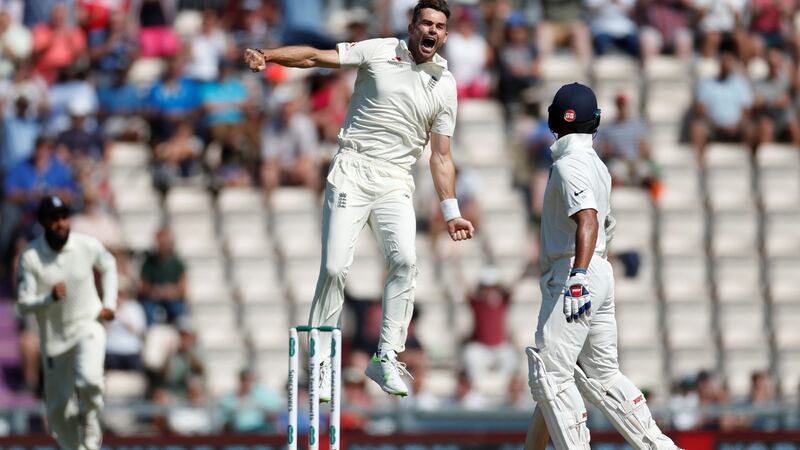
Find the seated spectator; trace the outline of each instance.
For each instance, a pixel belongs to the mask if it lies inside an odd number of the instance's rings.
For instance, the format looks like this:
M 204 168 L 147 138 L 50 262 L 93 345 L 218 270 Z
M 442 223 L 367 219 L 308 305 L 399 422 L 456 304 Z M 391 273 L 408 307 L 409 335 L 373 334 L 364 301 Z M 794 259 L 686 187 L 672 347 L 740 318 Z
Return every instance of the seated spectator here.
M 753 54 L 758 55 L 763 54 L 765 48 L 781 47 L 791 42 L 791 25 L 796 8 L 794 0 L 752 0 L 749 11 L 750 21 L 750 37 Z
M 21 95 L 13 100 L 11 107 L 5 109 L 0 101 L 0 117 L 2 117 L 2 127 L 0 127 L 0 153 L 2 160 L 2 173 L 7 173 L 13 167 L 32 156 L 36 140 L 41 132 L 42 125 L 34 107 L 26 96 Z
M 276 431 L 275 423 L 277 419 L 277 413 L 281 410 L 283 403 L 280 395 L 264 385 L 257 383 L 255 374 L 251 370 L 245 369 L 239 373 L 239 387 L 237 391 L 226 396 L 221 399 L 221 413 L 223 417 L 225 431 L 240 433 L 268 433 Z
M 130 297 L 131 289 L 129 285 L 120 284 L 115 320 L 107 323 L 107 340 L 106 345 L 105 368 L 111 370 L 134 371 L 140 371 L 144 369 L 141 356 L 147 324 L 143 309 L 139 303 Z
M 175 7 L 175 1 L 159 0 L 131 0 L 129 10 L 129 19 L 139 24 L 139 49 L 142 57 L 174 57 L 180 50 L 181 46 L 180 39 L 171 26 L 176 12 Z
M 167 227 L 159 229 L 156 235 L 156 251 L 147 255 L 142 266 L 140 275 L 141 283 L 140 300 L 145 311 L 149 325 L 162 322 L 174 322 L 186 313 L 186 274 L 185 266 L 182 260 L 174 251 L 171 233 Z
M 170 431 L 180 435 L 205 435 L 210 434 L 213 430 L 213 421 L 210 408 L 206 398 L 204 383 L 202 377 L 198 376 L 192 376 L 187 380 L 186 387 L 186 396 L 185 400 L 179 400 L 177 404 L 171 405 L 167 419 L 167 424 Z
M 743 406 L 747 407 L 750 413 L 741 418 L 739 427 L 743 429 L 765 431 L 775 431 L 779 429 L 781 425 L 781 414 L 777 412 L 779 404 L 775 394 L 775 390 L 771 379 L 769 375 L 766 371 L 756 371 L 751 374 L 751 380 L 750 391 L 746 400 Z
M 219 26 L 215 10 L 205 10 L 202 15 L 202 24 L 200 33 L 193 37 L 189 43 L 191 58 L 186 68 L 186 75 L 193 79 L 204 82 L 211 82 L 219 78 L 220 63 L 229 43 L 225 30 Z
M 276 95 L 278 104 L 276 116 L 268 120 L 261 131 L 261 183 L 267 197 L 280 185 L 301 185 L 315 192 L 318 190 L 320 182 L 319 170 L 316 159 L 319 142 L 317 130 L 311 118 L 301 110 L 303 102 L 297 98 L 291 98 L 288 94 Z
M 55 82 L 59 71 L 78 62 L 80 57 L 85 56 L 86 46 L 86 37 L 80 28 L 69 22 L 67 4 L 57 4 L 52 8 L 49 22 L 40 24 L 33 28 L 33 53 L 36 71 L 40 74 L 50 83 Z
M 102 120 L 102 132 L 109 140 L 134 141 L 147 141 L 150 136 L 150 129 L 142 114 L 146 106 L 148 93 L 146 89 L 126 82 L 127 70 L 118 70 L 110 74 L 108 84 L 104 87 L 100 87 L 97 92 L 99 105 L 98 117 Z
M 690 28 L 690 18 L 691 10 L 689 2 L 682 0 L 649 0 L 642 5 L 642 12 L 644 23 L 641 34 L 641 43 L 642 59 L 646 60 L 662 52 L 672 54 L 684 60 L 688 60 L 692 56 L 693 48 L 693 34 Z
M 468 302 L 473 318 L 473 333 L 466 343 L 463 351 L 464 365 L 466 372 L 472 380 L 479 379 L 490 373 L 496 373 L 506 380 L 510 380 L 516 369 L 518 360 L 516 348 L 508 341 L 506 325 L 506 319 L 511 298 L 509 290 L 501 284 L 499 271 L 492 267 L 483 268 L 477 289 L 468 297 Z
M 201 105 L 205 114 L 206 123 L 210 130 L 212 140 L 224 145 L 228 145 L 242 149 L 246 143 L 243 131 L 244 111 L 248 98 L 247 90 L 236 69 L 235 62 L 231 60 L 223 61 L 219 77 L 204 84 L 200 89 Z
M 442 407 L 445 399 L 441 398 L 430 391 L 426 385 L 430 363 L 426 355 L 421 351 L 417 357 L 411 358 L 408 362 L 408 370 L 414 374 L 412 381 L 410 394 L 414 409 L 424 411 L 434 411 Z
M 526 182 L 523 186 L 528 197 L 529 219 L 533 222 L 537 222 L 541 215 L 544 199 L 544 193 L 549 175 L 549 171 L 553 161 L 550 146 L 555 142 L 555 138 L 548 125 L 546 120 L 540 120 L 533 125 L 530 130 L 526 130 L 521 137 L 524 153 L 524 172 L 527 177 Z
M 599 56 L 606 54 L 612 46 L 634 57 L 639 57 L 639 45 L 638 28 L 632 17 L 635 0 L 589 0 L 585 2 L 590 17 L 589 24 L 593 39 L 595 53 Z
M 739 142 L 753 143 L 753 131 L 750 119 L 753 94 L 748 81 L 736 71 L 737 60 L 732 47 L 724 47 L 720 56 L 720 70 L 717 78 L 701 80 L 697 86 L 695 103 L 690 125 L 690 138 L 699 158 L 708 141 Z
M 93 189 L 85 189 L 83 193 L 83 211 L 71 218 L 71 228 L 76 231 L 95 237 L 109 250 L 115 253 L 124 250 L 124 240 L 121 225 L 114 215 L 107 210 L 107 206 L 102 205 L 99 200 L 98 195 Z
M 669 401 L 669 408 L 671 413 L 672 427 L 679 431 L 696 429 L 700 420 L 700 403 L 698 393 L 696 389 L 695 380 L 688 378 L 675 383 L 672 395 Z
M 166 360 L 165 365 L 161 374 L 162 378 L 160 388 L 167 394 L 167 398 L 174 399 L 187 399 L 191 392 L 191 382 L 194 377 L 202 377 L 205 372 L 205 357 L 200 346 L 197 341 L 196 334 L 193 326 L 187 318 L 183 318 L 178 322 L 179 340 L 176 348 L 172 349 Z
M 701 371 L 697 376 L 696 383 L 701 413 L 699 423 L 700 429 L 715 430 L 726 428 L 731 419 L 730 415 L 726 414 L 722 414 L 714 410 L 728 405 L 730 403 L 728 393 L 719 383 L 718 377 L 714 373 L 707 371 Z
M 754 98 L 753 108 L 754 116 L 758 120 L 757 145 L 770 142 L 787 136 L 793 144 L 800 145 L 800 124 L 792 107 L 791 82 L 790 72 L 783 54 L 779 48 L 770 48 L 767 53 L 768 73 L 767 78 L 753 82 Z
M 175 57 L 169 61 L 163 80 L 155 84 L 150 91 L 148 103 L 154 120 L 152 124 L 155 141 L 163 140 L 171 136 L 178 123 L 186 120 L 193 121 L 198 117 L 201 100 L 199 88 L 196 83 L 183 76 L 184 62 L 180 57 Z
M 747 62 L 749 50 L 748 36 L 744 21 L 749 2 L 743 1 L 694 0 L 693 4 L 695 16 L 700 20 L 698 26 L 700 33 L 700 52 L 702 57 L 711 58 L 715 56 L 726 39 L 732 39 L 737 43 L 738 56 Z
M 489 95 L 490 83 L 488 68 L 493 59 L 492 51 L 484 37 L 478 33 L 475 14 L 468 6 L 462 6 L 455 21 L 455 25 L 449 35 L 445 51 L 448 62 L 448 67 L 456 81 L 459 99 L 476 98 L 484 98 Z
M 537 36 L 536 41 L 542 58 L 545 59 L 551 56 L 556 48 L 565 45 L 570 46 L 582 65 L 588 66 L 592 56 L 591 37 L 589 30 L 582 19 L 582 8 L 583 0 L 541 0 L 542 19 L 537 25 Z
M 75 160 L 80 160 L 87 159 L 95 161 L 101 161 L 105 158 L 106 145 L 97 128 L 92 128 L 92 132 L 87 125 L 87 116 L 91 113 L 92 105 L 83 99 L 79 98 L 74 98 L 69 103 L 68 108 L 70 119 L 70 127 L 59 134 L 56 140 L 57 150 L 61 153 L 68 156 L 62 159 Z
M 90 32 L 88 37 L 89 47 L 89 53 L 93 66 L 97 69 L 95 73 L 99 87 L 105 87 L 112 83 L 114 73 L 127 70 L 138 55 L 138 41 L 131 31 L 131 26 L 124 11 L 111 11 L 107 25 Z
M 492 406 L 490 399 L 482 393 L 474 388 L 472 378 L 465 372 L 460 372 L 458 376 L 456 396 L 453 400 L 453 406 L 468 411 L 484 411 L 488 409 Z
M 647 127 L 644 121 L 631 115 L 628 97 L 621 92 L 616 97 L 617 116 L 613 122 L 604 126 L 599 133 L 599 149 L 601 155 L 609 167 L 612 177 L 612 182 L 619 185 L 637 186 L 645 188 L 656 194 L 658 185 L 657 167 L 650 157 L 650 146 Z
M 462 217 L 470 221 L 478 230 L 481 222 L 479 203 L 478 205 L 479 181 L 475 173 L 456 167 L 456 197 L 458 201 Z M 438 240 L 442 234 L 448 232 L 447 225 L 443 218 L 439 202 L 432 202 L 432 208 L 429 225 L 429 232 L 433 248 L 436 249 Z
M 10 78 L 13 74 L 18 64 L 29 57 L 32 51 L 32 37 L 30 31 L 22 25 L 14 22 L 9 11 L 4 8 L 0 7 L 0 79 Z
M 203 150 L 203 143 L 194 133 L 191 123 L 187 121 L 183 121 L 178 124 L 173 135 L 167 140 L 155 146 L 155 183 L 161 190 L 165 191 L 177 181 L 196 175 L 200 170 L 199 160 Z
M 525 97 L 526 91 L 535 85 L 539 78 L 539 64 L 537 48 L 530 43 L 530 30 L 522 14 L 515 12 L 508 17 L 505 24 L 505 31 L 506 43 L 500 48 L 498 56 L 499 64 L 499 94 L 507 112 L 507 118 L 510 118 L 510 113 L 521 109 L 526 101 Z
M 93 84 L 88 81 L 89 76 L 88 72 L 73 65 L 59 72 L 59 77 L 57 83 L 51 86 L 48 93 L 49 101 L 48 107 L 47 128 L 48 133 L 55 135 L 70 128 L 70 105 L 74 104 L 76 100 L 83 103 L 82 107 L 86 115 L 90 116 L 86 121 L 87 126 L 92 127 L 96 125 L 94 117 L 98 110 L 98 101 L 96 89 Z

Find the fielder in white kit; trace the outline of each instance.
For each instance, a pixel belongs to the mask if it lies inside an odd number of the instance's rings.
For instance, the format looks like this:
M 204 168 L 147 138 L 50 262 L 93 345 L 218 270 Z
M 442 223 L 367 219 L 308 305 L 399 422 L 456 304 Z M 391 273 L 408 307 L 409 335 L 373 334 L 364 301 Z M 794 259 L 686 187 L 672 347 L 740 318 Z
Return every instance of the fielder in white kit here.
M 588 450 L 590 440 L 584 399 L 597 406 L 634 449 L 676 449 L 675 444 L 663 434 L 654 421 L 641 391 L 619 370 L 617 350 L 613 271 L 606 257 L 606 246 L 612 232 L 614 221 L 610 214 L 611 177 L 593 148 L 593 136 L 599 125 L 601 115 L 592 89 L 578 83 L 561 86 L 548 110 L 548 125 L 558 138 L 551 148 L 553 163 L 545 193 L 541 227 L 542 301 L 536 334 L 536 348 L 526 348 L 529 365 L 529 385 L 537 407 L 526 442 L 526 450 L 544 449 L 548 431 L 556 450 Z
M 369 224 L 383 248 L 388 273 L 383 295 L 383 316 L 378 350 L 367 368 L 366 374 L 388 394 L 406 396 L 409 390 L 400 376 L 406 372 L 403 364 L 397 361 L 397 354 L 403 352 L 413 308 L 416 268 L 415 240 L 416 222 L 412 199 L 414 184 L 410 170 L 430 140 L 432 152 L 430 160 L 431 173 L 451 238 L 456 241 L 472 238 L 474 230 L 472 224 L 460 216 L 455 194 L 455 170 L 449 143 L 455 127 L 457 100 L 455 80 L 447 68 L 447 61 L 435 53 L 447 40 L 447 23 L 450 13 L 445 0 L 421 0 L 414 9 L 407 42 L 393 38 L 339 44 L 335 50 L 319 50 L 308 47 L 287 47 L 276 49 L 246 49 L 245 58 L 252 70 L 263 70 L 268 62 L 293 67 L 357 68 L 358 73 L 347 116 L 338 137 L 340 149 L 332 162 L 326 184 L 322 231 L 322 261 L 310 317 L 310 325 L 339 325 L 343 305 L 345 280 L 352 262 L 357 238 L 365 225 Z M 320 399 L 330 401 L 330 360 L 324 360 L 320 369 Z M 330 336 L 323 334 L 320 339 L 321 348 L 328 348 Z
M 37 216 L 45 231 L 43 235 L 32 241 L 20 256 L 16 282 L 17 309 L 20 314 L 34 313 L 39 327 L 44 378 L 44 393 L 49 429 L 62 450 L 97 450 L 101 449 L 102 435 L 99 418 L 103 403 L 103 372 L 106 336 L 104 325 L 100 321 L 113 320 L 116 305 L 118 280 L 115 259 L 96 238 L 70 231 L 69 208 L 58 196 L 46 196 L 40 203 Z M 101 274 L 103 297 L 101 302 L 95 285 L 94 268 Z

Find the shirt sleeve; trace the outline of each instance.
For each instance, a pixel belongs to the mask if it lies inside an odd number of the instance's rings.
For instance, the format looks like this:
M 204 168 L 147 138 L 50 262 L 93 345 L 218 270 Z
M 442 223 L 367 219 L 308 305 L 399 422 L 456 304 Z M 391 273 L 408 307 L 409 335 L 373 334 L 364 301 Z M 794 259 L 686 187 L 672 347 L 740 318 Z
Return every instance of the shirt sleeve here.
M 16 309 L 19 314 L 23 315 L 39 311 L 44 309 L 53 303 L 53 298 L 50 292 L 42 295 L 37 293 L 37 282 L 36 277 L 27 259 L 24 254 L 20 257 L 16 280 L 17 300 Z
M 457 95 L 455 87 L 453 83 L 448 89 L 445 95 L 444 103 L 441 109 L 435 118 L 431 131 L 435 133 L 447 136 L 453 136 L 456 121 L 457 111 Z
M 382 41 L 381 39 L 372 39 L 351 43 L 344 42 L 337 44 L 337 49 L 339 56 L 340 66 L 344 68 L 357 68 L 366 63 L 372 58 Z
M 569 161 L 560 161 L 563 163 L 554 165 L 553 175 L 556 179 L 561 194 L 564 201 L 567 216 L 571 216 L 580 211 L 586 209 L 594 209 L 596 212 L 598 209 L 594 194 L 588 181 L 574 168 L 564 163 Z
M 103 293 L 103 297 L 102 301 L 104 308 L 115 310 L 116 308 L 118 292 L 118 278 L 115 257 L 96 239 L 92 239 L 90 244 L 94 255 L 93 262 L 93 267 L 101 273 L 101 282 Z

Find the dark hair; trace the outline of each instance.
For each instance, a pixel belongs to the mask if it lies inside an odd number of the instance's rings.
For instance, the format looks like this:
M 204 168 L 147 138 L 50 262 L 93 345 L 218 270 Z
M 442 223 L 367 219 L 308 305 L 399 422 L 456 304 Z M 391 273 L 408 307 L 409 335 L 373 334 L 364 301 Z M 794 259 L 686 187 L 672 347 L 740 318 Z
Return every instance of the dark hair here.
M 421 11 L 426 8 L 433 9 L 437 11 L 442 12 L 448 20 L 450 17 L 450 10 L 446 0 L 420 0 L 414 8 L 413 10 L 413 14 L 411 23 L 414 24 L 420 19 Z

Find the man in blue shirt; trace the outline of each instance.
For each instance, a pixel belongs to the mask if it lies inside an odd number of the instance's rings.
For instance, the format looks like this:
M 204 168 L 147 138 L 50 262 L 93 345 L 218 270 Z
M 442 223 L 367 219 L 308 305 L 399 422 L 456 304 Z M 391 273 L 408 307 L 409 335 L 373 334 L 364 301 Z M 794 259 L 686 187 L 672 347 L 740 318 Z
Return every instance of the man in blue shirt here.
M 184 62 L 177 58 L 170 61 L 165 80 L 155 84 L 151 90 L 148 103 L 154 115 L 156 128 L 153 130 L 160 140 L 165 139 L 173 133 L 177 123 L 183 120 L 191 120 L 197 115 L 200 105 L 200 93 L 196 83 L 184 77 L 183 72 Z
M 7 173 L 10 169 L 26 159 L 30 158 L 33 152 L 36 138 L 41 130 L 41 124 L 27 97 L 21 96 L 14 101 L 13 114 L 10 110 L 3 115 L 0 130 L 0 155 L 2 155 L 2 172 Z

